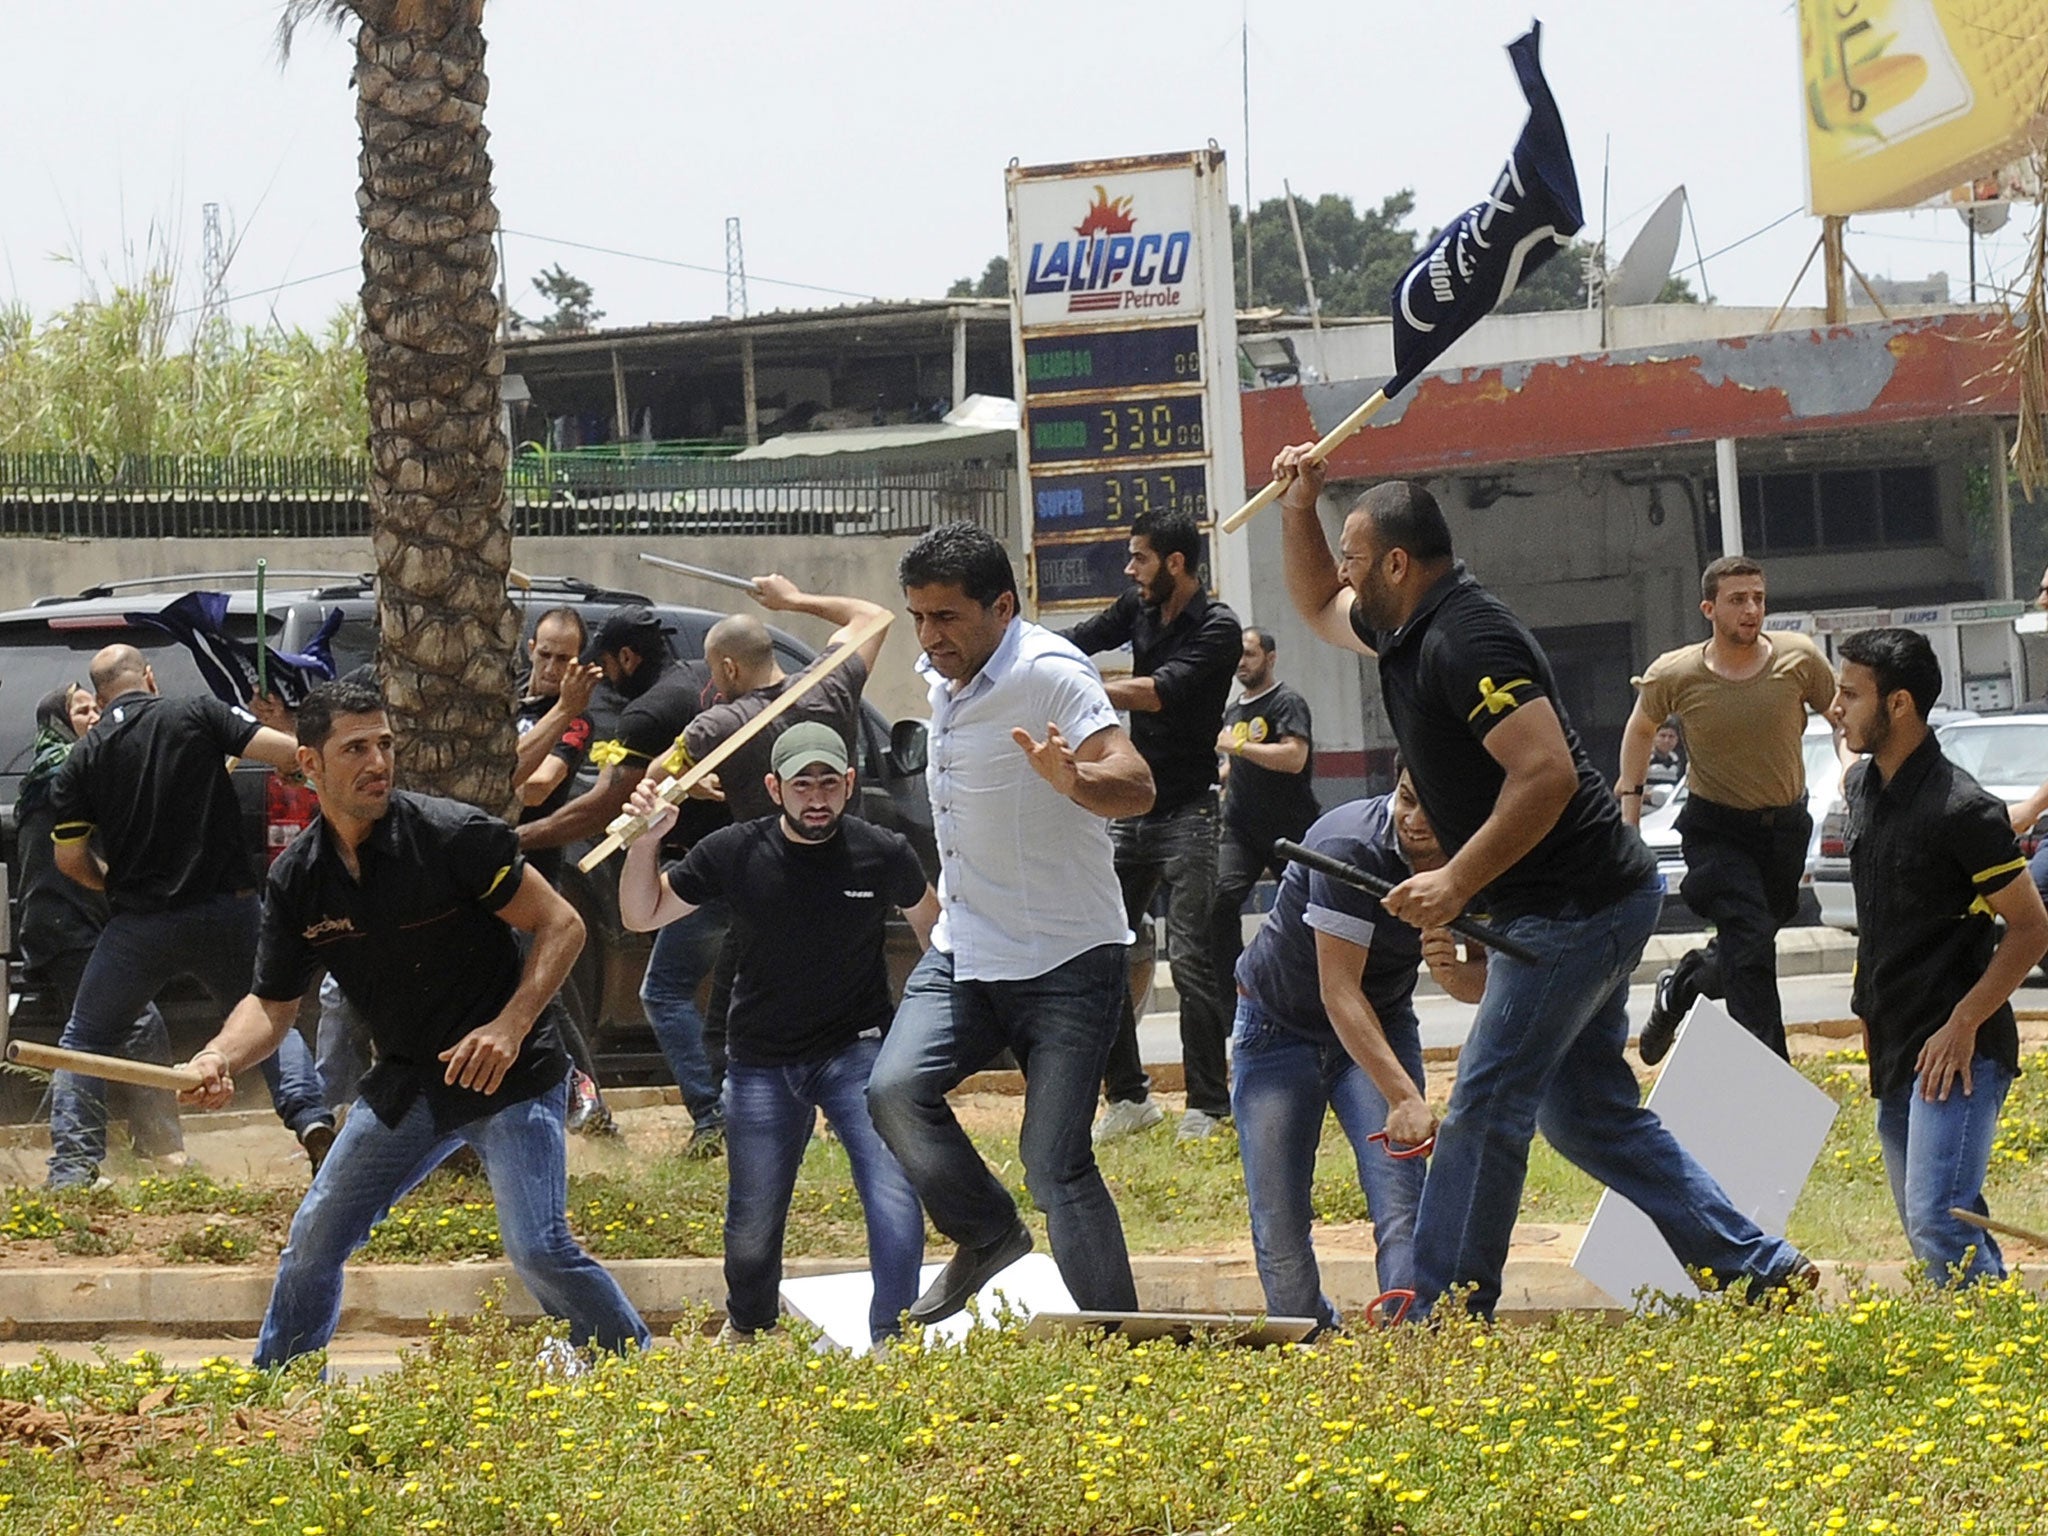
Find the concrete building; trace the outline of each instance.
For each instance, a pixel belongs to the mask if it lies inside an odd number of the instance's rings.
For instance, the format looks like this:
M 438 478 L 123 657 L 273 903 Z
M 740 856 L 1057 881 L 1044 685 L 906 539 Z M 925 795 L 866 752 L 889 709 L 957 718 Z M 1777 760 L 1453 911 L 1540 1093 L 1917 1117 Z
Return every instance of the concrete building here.
M 971 395 L 1009 396 L 1011 385 L 1009 305 L 1004 300 L 954 299 L 874 303 L 522 339 L 506 344 L 506 368 L 530 398 L 512 408 L 512 440 L 557 450 L 633 440 L 742 448 L 788 433 L 936 421 Z
M 2011 623 L 2014 590 L 2031 595 L 2044 550 L 2032 516 L 2023 518 L 2017 554 L 2004 466 L 2017 385 L 2000 370 L 2012 339 L 1999 313 L 1928 310 L 1827 328 L 1815 312 L 1792 312 L 1767 334 L 1768 312 L 1704 306 L 1498 316 L 1478 325 L 1422 380 L 1334 454 L 1325 514 L 1331 528 L 1363 487 L 1391 476 L 1425 481 L 1446 509 L 1461 557 L 1532 624 L 1555 660 L 1565 704 L 1601 769 L 1611 774 L 1633 695 L 1629 680 L 1653 655 L 1706 633 L 1697 608 L 1701 566 L 1732 547 L 1765 561 L 1777 618 L 1822 635 L 1890 620 L 1930 629 L 1945 652 L 1949 703 L 2006 708 L 2038 691 Z M 1312 641 L 1286 608 L 1276 518 L 1253 522 L 1254 620 L 1278 631 L 1291 680 L 1308 691 L 1319 722 L 1318 772 L 1333 799 L 1361 776 L 1378 781 L 1392 745 L 1372 673 Z M 1331 381 L 1255 389 L 1244 396 L 1246 476 L 1259 482 L 1279 446 L 1316 438 L 1361 402 L 1393 371 L 1389 327 L 1382 321 L 1309 332 L 1279 327 L 1301 359 L 1327 369 Z

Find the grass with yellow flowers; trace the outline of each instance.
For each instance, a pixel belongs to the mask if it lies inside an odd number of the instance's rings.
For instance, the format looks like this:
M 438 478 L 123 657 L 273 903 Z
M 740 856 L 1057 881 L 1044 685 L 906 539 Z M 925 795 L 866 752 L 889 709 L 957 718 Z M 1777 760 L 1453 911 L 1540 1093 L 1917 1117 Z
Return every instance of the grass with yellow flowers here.
M 645 1356 L 601 1358 L 589 1374 L 564 1379 L 535 1365 L 538 1334 L 513 1330 L 497 1312 L 436 1335 L 396 1371 L 358 1385 L 318 1383 L 311 1361 L 274 1376 L 222 1359 L 176 1374 L 148 1354 L 88 1367 L 45 1359 L 0 1375 L 0 1526 L 13 1536 L 261 1530 L 304 1536 L 386 1532 L 880 1536 L 884 1533 L 1405 1532 L 1407 1536 L 1554 1533 L 1938 1533 L 2048 1530 L 2048 1319 L 2031 1293 L 2010 1283 L 1965 1293 L 1857 1293 L 1844 1305 L 1778 1310 L 1723 1298 L 1617 1324 L 1580 1318 L 1486 1331 L 1467 1323 L 1345 1335 L 1271 1351 L 976 1332 L 964 1348 L 823 1357 L 793 1342 L 722 1351 L 695 1334 Z

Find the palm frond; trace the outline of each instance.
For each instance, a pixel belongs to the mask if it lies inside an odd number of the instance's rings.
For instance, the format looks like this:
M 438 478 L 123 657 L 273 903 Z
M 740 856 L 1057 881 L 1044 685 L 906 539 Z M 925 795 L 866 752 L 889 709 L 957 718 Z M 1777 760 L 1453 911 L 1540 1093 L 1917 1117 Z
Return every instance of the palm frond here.
M 322 22 L 338 30 L 356 15 L 354 7 L 345 0 L 284 0 L 276 27 L 275 40 L 280 62 L 288 61 L 298 28 L 311 22 Z
M 2037 488 L 2048 487 L 2048 437 L 2044 437 L 2044 415 L 2048 415 L 2048 198 L 2040 206 L 2027 260 L 2025 294 L 2020 307 L 2020 329 L 2013 352 L 2019 387 L 2018 428 L 2010 459 L 2026 499 L 2035 500 Z M 2036 178 L 2048 172 L 2048 144 L 2036 154 Z
M 461 20 L 473 25 L 480 17 L 484 0 L 284 0 L 276 29 L 276 43 L 281 63 L 287 61 L 298 29 L 310 22 L 321 22 L 339 30 L 353 21 L 365 21 L 386 32 L 403 33 L 417 30 L 427 23 L 446 18 L 449 11 L 458 12 Z

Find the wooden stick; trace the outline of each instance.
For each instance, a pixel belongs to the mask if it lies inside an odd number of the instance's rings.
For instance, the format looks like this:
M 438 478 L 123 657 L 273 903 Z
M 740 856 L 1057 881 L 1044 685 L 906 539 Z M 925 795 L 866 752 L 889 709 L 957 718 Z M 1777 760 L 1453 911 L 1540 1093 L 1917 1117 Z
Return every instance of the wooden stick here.
M 1306 457 L 1308 462 L 1321 463 L 1340 445 L 1361 428 L 1388 403 L 1388 395 L 1382 388 L 1372 396 L 1317 442 Z M 1279 481 L 1270 481 L 1264 488 L 1222 523 L 1222 532 L 1234 532 L 1259 510 L 1277 499 L 1281 492 Z
M 2034 1231 L 1959 1208 L 1951 1208 L 1949 1214 L 1954 1218 L 1982 1230 L 2023 1240 L 2048 1249 L 2048 1236 Z
M 760 591 L 752 579 L 643 552 L 638 557 L 641 562 L 686 574 L 710 582 L 743 591 L 757 597 Z
M 197 1071 L 48 1046 L 15 1039 L 6 1045 L 6 1060 L 21 1065 L 51 1071 L 66 1070 L 108 1081 L 149 1088 L 177 1091 L 198 1087 L 203 1079 Z
M 845 639 L 826 652 L 807 671 L 802 682 L 784 692 L 702 760 L 662 785 L 658 792 L 666 804 L 679 804 L 690 788 L 703 780 L 767 725 L 798 702 L 867 641 L 884 632 L 893 621 L 894 613 L 882 610 L 852 627 Z M 607 827 L 607 836 L 579 861 L 579 869 L 587 873 L 619 850 L 630 845 L 648 830 L 648 820 L 628 811 L 615 818 Z

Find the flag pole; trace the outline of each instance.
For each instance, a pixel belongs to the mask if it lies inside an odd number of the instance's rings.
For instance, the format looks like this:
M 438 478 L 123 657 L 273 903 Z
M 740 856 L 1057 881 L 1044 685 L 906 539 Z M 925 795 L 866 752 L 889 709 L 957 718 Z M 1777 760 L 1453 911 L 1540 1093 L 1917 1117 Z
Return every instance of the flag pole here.
M 1310 448 L 1305 460 L 1319 464 L 1439 358 L 1476 323 L 1502 303 L 1584 225 L 1577 182 L 1563 125 L 1540 65 L 1541 22 L 1536 22 L 1507 49 L 1530 112 L 1493 191 L 1441 230 L 1395 285 L 1389 297 L 1395 372 L 1385 385 Z M 1224 532 L 1234 531 L 1281 493 L 1279 482 L 1272 482 L 1219 525 Z
M 257 693 L 260 698 L 268 695 L 267 664 L 267 617 L 265 591 L 268 560 L 258 557 L 255 576 Z
M 1364 426 L 1388 401 L 1387 389 L 1381 388 L 1318 441 L 1305 457 L 1308 463 L 1322 463 L 1340 445 Z M 1260 510 L 1278 498 L 1282 488 L 1278 481 L 1270 481 L 1267 485 L 1221 524 L 1222 532 L 1234 532 Z

